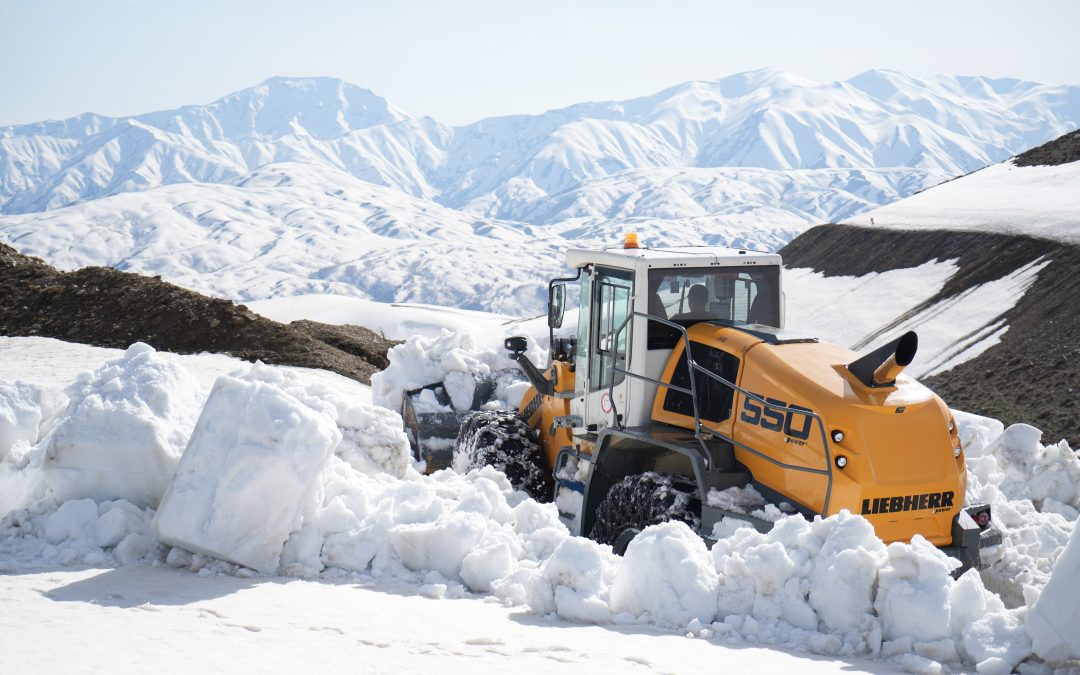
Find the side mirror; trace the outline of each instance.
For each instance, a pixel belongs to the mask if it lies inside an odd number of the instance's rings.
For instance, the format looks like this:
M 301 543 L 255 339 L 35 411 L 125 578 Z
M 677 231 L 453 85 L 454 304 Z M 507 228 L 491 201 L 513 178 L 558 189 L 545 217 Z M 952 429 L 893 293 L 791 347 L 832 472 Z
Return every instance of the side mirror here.
M 549 295 L 549 303 L 548 324 L 549 328 L 556 329 L 561 328 L 563 322 L 565 310 L 566 286 L 562 283 L 551 285 Z
M 504 345 L 505 349 L 515 355 L 524 353 L 527 349 L 527 341 L 526 337 L 518 336 L 505 338 Z

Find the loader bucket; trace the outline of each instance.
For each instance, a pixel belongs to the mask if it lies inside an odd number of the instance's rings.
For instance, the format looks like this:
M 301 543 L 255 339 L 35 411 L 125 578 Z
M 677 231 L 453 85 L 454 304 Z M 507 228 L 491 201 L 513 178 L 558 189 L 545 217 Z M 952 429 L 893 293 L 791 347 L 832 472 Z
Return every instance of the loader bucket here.
M 434 383 L 415 389 L 406 391 L 403 397 L 401 413 L 405 430 L 415 459 L 426 462 L 426 474 L 452 466 L 454 444 L 461 426 L 472 412 L 480 409 L 493 396 L 496 386 L 495 377 L 477 377 L 472 403 L 469 409 L 464 411 L 454 410 L 451 399 L 442 382 Z M 430 391 L 433 396 L 436 410 L 432 410 L 432 395 L 424 396 L 424 391 Z

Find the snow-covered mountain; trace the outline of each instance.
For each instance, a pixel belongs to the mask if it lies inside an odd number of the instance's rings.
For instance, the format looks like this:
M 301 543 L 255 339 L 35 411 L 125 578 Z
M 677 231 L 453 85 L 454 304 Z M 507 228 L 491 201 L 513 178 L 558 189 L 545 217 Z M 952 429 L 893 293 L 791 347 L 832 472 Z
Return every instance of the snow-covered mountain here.
M 361 179 L 455 208 L 505 219 L 541 222 L 584 195 L 606 193 L 603 179 L 619 174 L 631 182 L 648 181 L 656 169 L 751 167 L 775 170 L 909 168 L 915 177 L 876 197 L 873 190 L 855 195 L 876 204 L 1003 159 L 1080 125 L 1080 87 L 961 77 L 914 78 L 890 71 L 869 71 L 844 82 L 820 83 L 768 69 L 706 82 L 688 82 L 649 96 L 618 102 L 585 103 L 540 114 L 489 118 L 456 129 L 403 111 L 368 90 L 332 78 L 275 78 L 209 104 L 122 118 L 86 114 L 66 120 L 0 128 L 0 213 L 22 213 L 46 210 L 104 196 L 182 182 L 225 182 L 271 162 L 307 162 L 330 166 Z M 680 199 L 671 200 L 669 209 L 680 210 Z
M 543 281 L 562 267 L 560 252 L 569 246 L 607 244 L 636 229 L 648 244 L 716 244 L 777 249 L 814 224 L 846 219 L 1022 150 L 1080 124 L 1080 88 L 980 78 L 915 79 L 889 71 L 869 71 L 844 82 L 818 83 L 769 69 L 709 82 L 693 82 L 630 101 L 581 104 L 539 115 L 492 118 L 456 128 L 408 114 L 367 90 L 333 79 L 274 79 L 208 104 L 117 119 L 88 114 L 66 120 L 0 128 L 0 214 L 0 238 L 65 270 L 94 264 L 157 275 L 191 288 L 242 301 L 307 293 L 335 293 L 388 301 L 414 301 L 519 314 L 543 311 Z
M 827 220 L 833 212 L 849 213 L 873 204 L 840 187 L 831 187 L 839 170 L 778 171 L 759 169 L 689 170 L 657 169 L 646 175 L 608 177 L 589 194 L 576 190 L 561 212 L 547 214 L 552 224 L 541 225 L 476 216 L 356 178 L 338 169 L 311 163 L 268 164 L 227 182 L 175 184 L 104 197 L 49 211 L 0 217 L 0 237 L 24 253 L 35 255 L 66 271 L 97 264 L 164 278 L 181 286 L 240 301 L 314 293 L 333 293 L 390 302 L 421 302 L 518 315 L 542 312 L 546 302 L 546 280 L 563 269 L 564 251 L 568 247 L 610 245 L 627 229 L 637 230 L 649 245 L 720 244 L 777 248 L 816 222 Z M 902 171 L 845 171 L 848 186 L 886 192 L 909 177 Z M 786 208 L 775 205 L 783 199 L 792 205 Z

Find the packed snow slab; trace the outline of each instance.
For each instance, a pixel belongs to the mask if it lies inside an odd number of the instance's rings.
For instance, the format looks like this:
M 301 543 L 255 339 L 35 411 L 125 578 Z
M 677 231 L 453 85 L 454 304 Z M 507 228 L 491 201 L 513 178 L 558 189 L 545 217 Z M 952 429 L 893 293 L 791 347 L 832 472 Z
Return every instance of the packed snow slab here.
M 959 230 L 1027 235 L 1069 243 L 1080 244 L 1080 162 L 1051 166 L 1017 167 L 1010 160 L 942 184 L 902 200 L 845 220 L 842 224 L 903 230 Z
M 1045 660 L 1053 662 L 1080 658 L 1080 528 L 1075 528 L 1068 544 L 1057 559 L 1052 576 L 1027 616 L 1027 629 L 1032 639 L 1033 651 Z
M 178 466 L 176 478 L 163 499 L 155 521 L 158 538 L 164 543 L 223 559 L 269 574 L 277 570 L 280 554 L 290 532 L 299 527 L 302 510 L 314 499 L 319 473 L 342 438 L 332 417 L 318 412 L 271 384 L 221 377 L 213 389 Z

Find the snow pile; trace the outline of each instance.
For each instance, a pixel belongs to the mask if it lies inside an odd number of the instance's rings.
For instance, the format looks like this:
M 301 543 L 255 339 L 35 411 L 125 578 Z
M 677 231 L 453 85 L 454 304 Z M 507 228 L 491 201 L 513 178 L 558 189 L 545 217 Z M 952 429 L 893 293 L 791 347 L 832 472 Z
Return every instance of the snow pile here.
M 318 412 L 273 385 L 262 382 L 249 382 L 225 376 L 217 381 L 183 455 L 174 481 L 163 499 L 154 524 L 160 542 L 227 560 L 266 573 L 276 572 L 282 547 L 290 532 L 299 526 L 302 513 L 314 498 L 319 473 L 341 439 L 332 415 Z
M 1035 654 L 1055 663 L 1073 658 L 1078 557 L 1071 496 L 1052 474 L 1070 475 L 1076 458 L 1066 446 L 1041 446 L 1030 430 L 958 414 L 972 469 L 972 496 L 989 499 L 1006 538 L 1005 552 L 992 569 L 951 578 L 956 562 L 920 538 L 884 546 L 866 519 L 843 512 L 826 519 L 779 517 L 770 533 L 762 534 L 733 517 L 717 524 L 711 550 L 681 522 L 646 527 L 621 559 L 607 546 L 569 535 L 554 504 L 539 504 L 512 489 L 504 475 L 489 467 L 459 474 L 446 470 L 424 477 L 411 468 L 398 415 L 358 404 L 333 387 L 291 371 L 258 365 L 219 379 L 190 434 L 174 480 L 157 511 L 114 494 L 67 499 L 48 489 L 4 516 L 0 526 L 0 560 L 25 564 L 162 563 L 208 573 L 252 574 L 251 570 L 305 577 L 389 580 L 411 584 L 430 597 L 454 597 L 473 592 L 570 620 L 604 624 L 648 624 L 677 629 L 699 638 L 778 645 L 830 656 L 873 655 L 920 673 L 973 664 L 983 672 L 1007 672 Z M 151 409 L 163 415 L 203 395 L 195 383 L 173 371 L 168 357 L 137 346 L 68 390 L 73 402 L 52 433 L 33 447 L 19 470 L 29 475 L 49 468 L 33 461 L 68 424 L 67 437 L 103 441 L 107 423 L 125 440 L 158 437 L 144 432 Z M 400 368 L 387 382 L 492 368 L 473 343 L 446 336 L 434 341 L 413 340 L 403 345 L 427 370 Z M 120 468 L 105 477 L 91 472 L 91 487 L 127 493 L 143 479 Z M 746 509 L 759 506 L 750 493 L 717 493 L 710 499 Z M 29 400 L 28 390 L 0 389 L 0 402 Z M 132 462 L 158 455 L 160 446 L 144 443 Z M 166 438 L 179 424 L 159 429 Z M 134 454 L 134 443 L 117 445 Z
M 400 417 L 392 411 L 360 402 L 327 383 L 302 377 L 297 372 L 256 363 L 241 376 L 245 381 L 270 384 L 318 413 L 327 415 L 336 423 L 341 439 L 335 450 L 335 454 L 358 470 L 367 473 L 387 473 L 399 478 L 404 477 L 412 461 L 407 438 L 402 428 Z
M 779 506 L 767 503 L 764 497 L 751 485 L 743 487 L 736 486 L 722 490 L 711 489 L 707 496 L 707 501 L 710 506 L 721 508 L 734 513 L 748 514 L 760 519 L 774 522 L 788 513 L 792 513 L 796 510 L 787 502 L 781 502 Z
M 146 344 L 135 343 L 118 359 L 110 362 L 94 374 L 84 373 L 66 392 L 70 400 L 68 408 L 45 443 L 44 475 L 50 489 L 60 501 L 84 498 L 99 500 L 124 499 L 143 506 L 156 506 L 168 485 L 205 400 L 205 393 L 193 376 L 170 355 L 158 353 Z
M 707 623 L 716 615 L 718 579 L 716 569 L 703 540 L 687 527 L 649 527 L 631 542 L 616 575 L 611 591 L 611 610 L 616 613 L 626 612 L 636 617 L 647 616 L 654 622 L 663 625 L 682 628 L 692 621 Z
M 1056 512 L 1073 521 L 1080 515 L 1080 458 L 1064 440 L 1054 445 L 1043 446 L 1040 442 L 1043 432 L 1028 424 L 1013 424 L 996 439 L 979 452 L 971 471 L 980 481 L 974 488 L 984 500 L 993 503 L 1001 499 L 1010 500 L 1030 499 L 1040 511 Z
M 1010 608 L 1031 605 L 1030 590 L 1046 587 L 1057 560 L 1074 530 L 1080 504 L 1080 458 L 1064 441 L 1044 447 L 1040 442 L 1041 432 L 1027 424 L 1015 424 L 1006 429 L 997 421 L 955 411 L 969 473 L 968 500 L 991 504 L 993 521 L 1003 534 L 1003 544 L 999 548 L 999 555 L 982 575 L 987 587 L 999 595 Z

